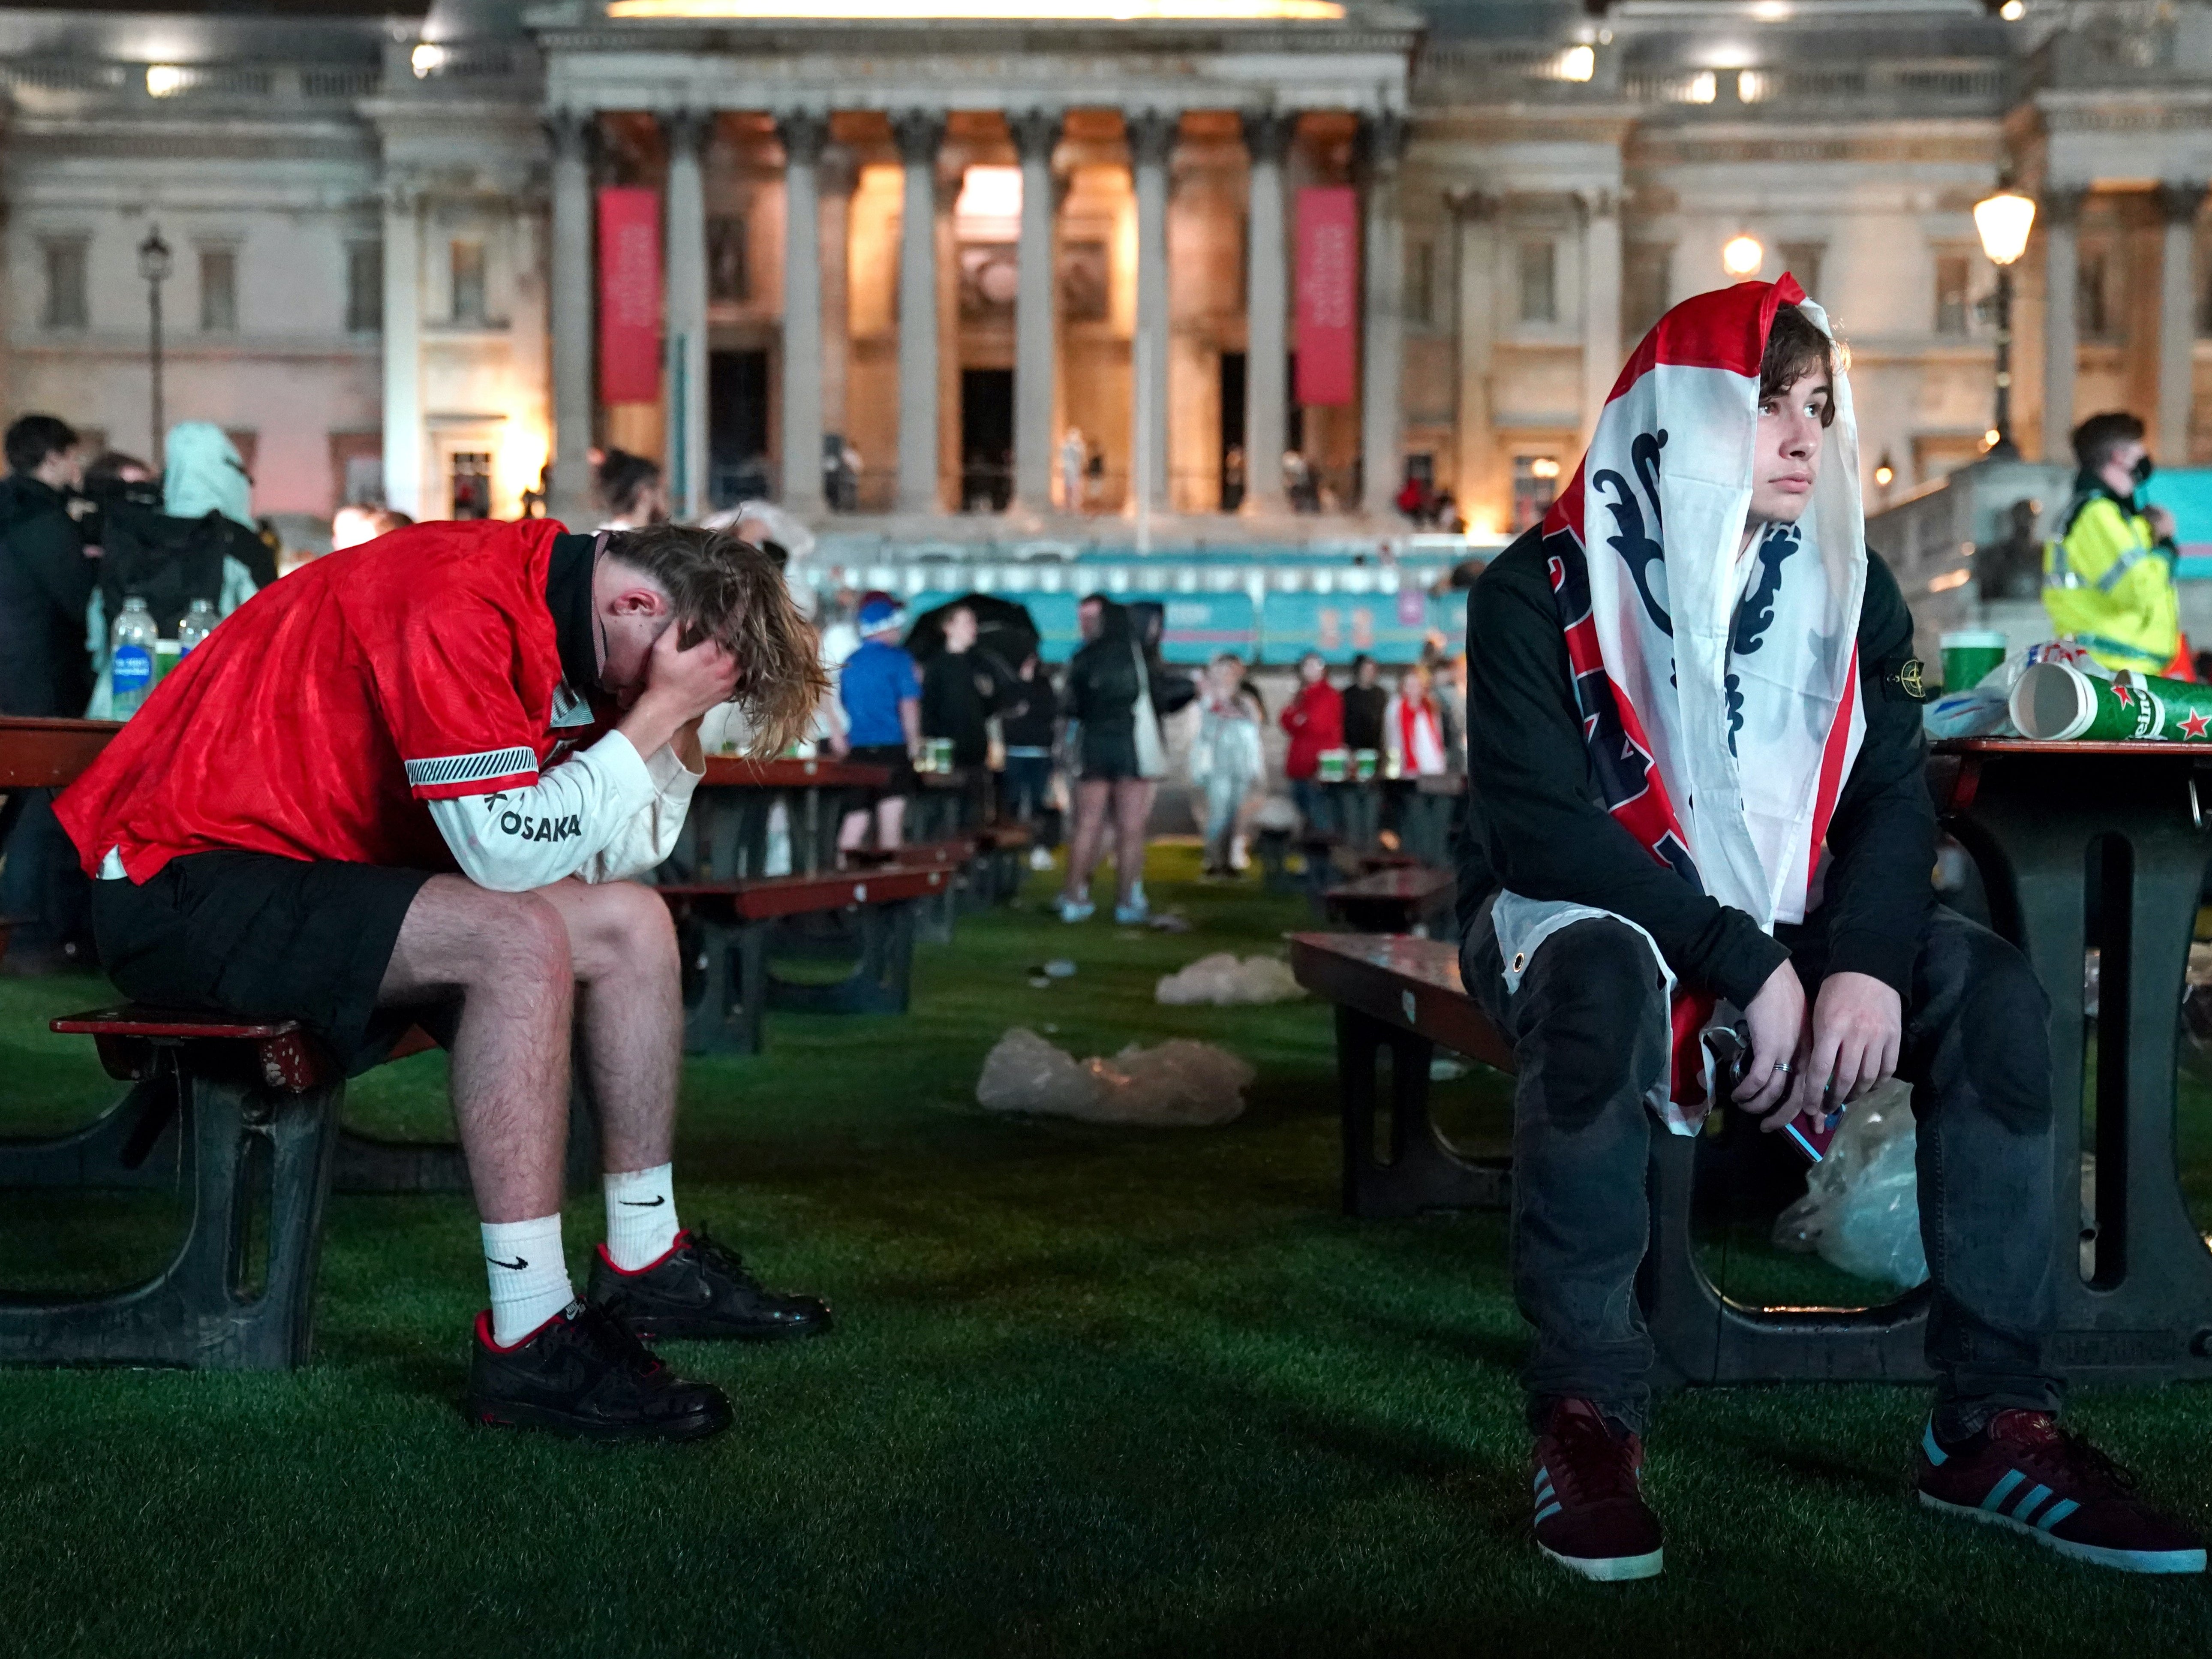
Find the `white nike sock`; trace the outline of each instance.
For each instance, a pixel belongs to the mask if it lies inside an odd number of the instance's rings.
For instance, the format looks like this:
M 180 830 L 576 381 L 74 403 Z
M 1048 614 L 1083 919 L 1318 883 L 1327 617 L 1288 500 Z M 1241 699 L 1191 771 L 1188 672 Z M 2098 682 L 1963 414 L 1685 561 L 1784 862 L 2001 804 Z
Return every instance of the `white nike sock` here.
M 562 1218 L 556 1214 L 514 1223 L 482 1224 L 482 1237 L 490 1288 L 494 1343 L 502 1346 L 513 1346 L 565 1310 L 574 1298 L 562 1246 Z
M 672 1164 L 665 1164 L 642 1170 L 605 1175 L 604 1184 L 607 1218 L 607 1252 L 617 1269 L 634 1272 L 658 1261 L 673 1247 L 679 1227 L 672 1194 Z

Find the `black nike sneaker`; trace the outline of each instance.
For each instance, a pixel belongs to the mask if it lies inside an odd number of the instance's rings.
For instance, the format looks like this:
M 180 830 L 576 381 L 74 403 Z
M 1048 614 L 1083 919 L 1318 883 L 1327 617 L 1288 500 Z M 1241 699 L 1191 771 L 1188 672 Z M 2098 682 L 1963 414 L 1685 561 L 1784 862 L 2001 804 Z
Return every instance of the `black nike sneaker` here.
M 615 1266 L 603 1244 L 596 1250 L 586 1297 L 641 1340 L 684 1339 L 765 1340 L 820 1334 L 832 1328 L 830 1310 L 823 1301 L 811 1296 L 782 1294 L 764 1289 L 737 1255 L 694 1228 L 679 1232 L 672 1249 L 654 1263 L 629 1273 Z
M 471 1420 L 488 1425 L 527 1426 L 596 1441 L 689 1441 L 716 1434 L 732 1422 L 732 1405 L 719 1387 L 679 1378 L 627 1330 L 599 1309 L 580 1300 L 512 1347 L 495 1344 L 489 1312 L 478 1316 L 465 1410 Z

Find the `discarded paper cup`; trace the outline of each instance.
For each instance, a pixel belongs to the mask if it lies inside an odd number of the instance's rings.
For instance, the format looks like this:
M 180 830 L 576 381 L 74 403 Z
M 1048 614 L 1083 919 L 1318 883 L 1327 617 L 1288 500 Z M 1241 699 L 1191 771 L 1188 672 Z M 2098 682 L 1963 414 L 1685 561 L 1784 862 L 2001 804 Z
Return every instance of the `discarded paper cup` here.
M 1358 749 L 1352 751 L 1355 781 L 1362 782 L 1373 781 L 1377 775 L 1381 759 L 1380 751 L 1371 749 Z
M 1944 691 L 1949 692 L 1972 689 L 2004 660 L 2008 647 L 2007 637 L 2002 632 L 1984 629 L 1949 631 L 1940 636 Z
M 2014 726 L 2026 738 L 2048 741 L 2090 740 L 2112 741 L 2175 736 L 2187 738 L 2203 736 L 2206 723 L 2199 718 L 2197 732 L 2166 732 L 2166 709 L 2157 693 L 2143 684 L 2119 684 L 2091 677 L 2064 664 L 2039 663 L 2027 668 L 2011 694 L 2008 708 Z
M 1342 783 L 1347 780 L 1351 756 L 1348 750 L 1340 748 L 1320 751 L 1317 757 L 1317 777 L 1322 783 Z

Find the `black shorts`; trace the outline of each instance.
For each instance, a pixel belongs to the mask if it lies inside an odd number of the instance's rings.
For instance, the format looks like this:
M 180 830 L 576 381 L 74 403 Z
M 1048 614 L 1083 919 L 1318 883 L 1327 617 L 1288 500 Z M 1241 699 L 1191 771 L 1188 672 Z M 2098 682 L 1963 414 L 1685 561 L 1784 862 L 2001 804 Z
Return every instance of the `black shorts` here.
M 333 861 L 308 861 L 244 851 L 218 851 L 175 858 L 143 884 L 116 878 L 93 883 L 93 927 L 104 966 L 116 986 L 134 1000 L 160 1006 L 227 1013 L 244 1019 L 295 1019 L 323 1042 L 349 1077 L 378 1065 L 410 1024 L 421 1023 L 428 1011 L 377 1007 L 377 997 L 404 919 L 429 872 Z
M 887 799 L 908 799 L 918 789 L 918 779 L 909 754 L 904 744 L 862 745 L 850 750 L 847 757 L 850 763 L 888 768 L 890 775 L 888 784 L 883 788 L 866 792 L 869 805 Z
M 1097 729 L 1086 725 L 1080 732 L 1079 740 L 1081 781 L 1115 781 L 1139 779 L 1141 775 L 1133 725 Z

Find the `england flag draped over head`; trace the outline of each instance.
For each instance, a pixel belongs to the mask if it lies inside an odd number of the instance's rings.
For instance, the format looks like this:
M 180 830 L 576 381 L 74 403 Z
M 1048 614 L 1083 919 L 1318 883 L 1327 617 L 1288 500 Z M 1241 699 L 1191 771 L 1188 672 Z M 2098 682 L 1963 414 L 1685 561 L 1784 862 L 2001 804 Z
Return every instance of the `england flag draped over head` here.
M 1853 404 L 1839 365 L 1814 496 L 1798 524 L 1766 526 L 1739 556 L 1751 497 L 1760 359 L 1778 307 L 1794 303 L 1826 333 L 1826 316 L 1789 276 L 1699 295 L 1668 312 L 1625 365 L 1573 480 L 1544 520 L 1544 544 L 1591 759 L 1609 811 L 1658 860 L 1723 903 L 1747 911 L 1765 928 L 1803 919 L 1811 899 L 1828 822 L 1863 737 L 1866 719 L 1856 692 L 1856 634 L 1867 570 Z M 1678 1109 L 1701 1108 L 1707 1096 L 1698 1036 L 1712 1013 L 1711 995 L 1676 997 L 1672 1098 Z

